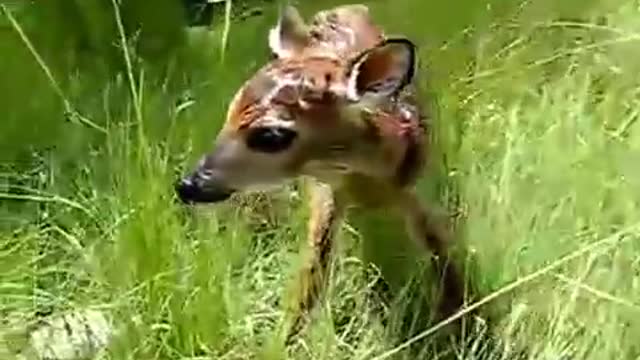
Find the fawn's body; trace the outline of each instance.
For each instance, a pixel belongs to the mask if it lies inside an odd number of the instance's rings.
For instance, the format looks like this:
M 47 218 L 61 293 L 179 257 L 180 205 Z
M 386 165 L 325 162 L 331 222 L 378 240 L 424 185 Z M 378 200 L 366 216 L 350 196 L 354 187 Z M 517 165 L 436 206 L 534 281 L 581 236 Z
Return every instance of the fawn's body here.
M 354 206 L 366 208 L 393 207 L 403 215 L 409 236 L 435 254 L 437 269 L 443 277 L 444 288 L 441 312 L 448 315 L 463 303 L 462 281 L 453 266 L 444 266 L 448 259 L 445 236 L 414 193 L 415 183 L 423 168 L 427 151 L 427 128 L 413 91 L 415 52 L 413 44 L 405 39 L 387 39 L 379 27 L 372 22 L 364 5 L 348 5 L 317 13 L 309 25 L 304 22 L 295 9 L 288 7 L 269 36 L 269 43 L 275 57 L 240 88 L 229 107 L 226 123 L 217 137 L 213 151 L 203 157 L 197 169 L 176 186 L 179 197 L 186 203 L 223 201 L 233 193 L 280 183 L 301 176 L 307 177 L 311 192 L 308 237 L 312 255 L 301 271 L 301 290 L 290 335 L 296 334 L 301 328 L 305 315 L 312 307 L 324 284 L 332 250 L 335 232 L 347 208 Z

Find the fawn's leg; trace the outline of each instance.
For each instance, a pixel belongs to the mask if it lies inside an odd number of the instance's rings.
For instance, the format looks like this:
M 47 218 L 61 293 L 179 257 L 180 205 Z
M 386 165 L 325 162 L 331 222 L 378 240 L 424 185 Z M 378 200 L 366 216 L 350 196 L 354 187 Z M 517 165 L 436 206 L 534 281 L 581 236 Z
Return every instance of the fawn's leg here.
M 404 213 L 406 221 L 407 229 L 411 237 L 421 246 L 425 247 L 433 253 L 433 263 L 439 277 L 442 281 L 442 290 L 439 308 L 439 315 L 445 318 L 452 315 L 464 305 L 464 280 L 457 267 L 450 261 L 448 245 L 449 235 L 446 229 L 443 221 L 439 221 L 433 213 L 427 208 L 423 206 L 415 193 L 407 191 L 403 195 L 401 203 Z
M 313 180 L 309 180 L 310 200 L 310 218 L 308 224 L 308 243 L 310 252 L 299 274 L 297 297 L 292 305 L 291 313 L 293 319 L 285 342 L 290 343 L 303 329 L 308 314 L 313 308 L 318 297 L 324 289 L 327 279 L 327 272 L 330 262 L 334 237 L 342 216 L 342 206 L 337 200 L 334 192 L 330 186 Z

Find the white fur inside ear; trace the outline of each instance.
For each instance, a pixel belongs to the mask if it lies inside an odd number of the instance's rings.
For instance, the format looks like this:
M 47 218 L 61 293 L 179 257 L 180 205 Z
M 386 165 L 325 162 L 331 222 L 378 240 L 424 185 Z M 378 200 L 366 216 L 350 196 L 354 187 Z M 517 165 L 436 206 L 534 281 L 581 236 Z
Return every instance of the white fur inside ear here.
M 276 27 L 272 28 L 269 32 L 268 39 L 269 46 L 273 53 L 280 57 L 285 57 L 291 54 L 291 51 L 287 50 L 283 44 L 282 38 L 282 34 L 281 21 L 279 21 Z
M 370 50 L 359 59 L 352 65 L 347 82 L 347 96 L 350 101 L 363 101 L 365 97 L 374 100 L 389 96 L 398 91 L 411 79 L 414 67 L 413 52 L 410 47 L 403 43 L 389 43 Z
M 277 57 L 281 58 L 290 57 L 294 54 L 294 50 L 291 36 L 290 29 L 288 33 L 287 29 L 293 24 L 289 24 L 289 27 L 283 27 L 283 21 L 289 21 L 285 18 L 281 17 L 278 21 L 276 26 L 269 31 L 268 38 L 268 43 L 271 50 Z
M 347 82 L 346 93 L 347 100 L 360 103 L 363 107 L 373 107 L 379 102 L 381 98 L 384 98 L 386 94 L 383 92 L 378 93 L 369 91 L 362 92 L 362 90 L 358 88 L 358 78 L 361 72 L 361 65 L 367 61 L 368 56 L 365 56 L 355 64 L 352 69 Z
M 360 73 L 360 67 L 365 60 L 366 62 L 367 56 L 364 56 L 363 59 L 359 60 L 353 67 L 350 74 L 347 84 L 346 94 L 348 99 L 353 101 L 357 101 L 361 98 L 361 94 L 359 94 L 357 87 L 357 83 L 358 77 Z

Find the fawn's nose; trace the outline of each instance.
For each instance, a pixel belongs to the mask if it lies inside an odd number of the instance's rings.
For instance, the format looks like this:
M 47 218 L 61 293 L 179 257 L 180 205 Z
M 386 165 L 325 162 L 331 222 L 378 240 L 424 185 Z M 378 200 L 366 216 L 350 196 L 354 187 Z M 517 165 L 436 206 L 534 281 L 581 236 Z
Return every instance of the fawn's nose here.
M 175 191 L 180 201 L 187 204 L 192 203 L 210 203 L 223 201 L 227 199 L 232 195 L 234 191 L 221 186 L 211 185 L 204 186 L 204 182 L 196 174 L 184 178 L 178 181 L 175 185 Z

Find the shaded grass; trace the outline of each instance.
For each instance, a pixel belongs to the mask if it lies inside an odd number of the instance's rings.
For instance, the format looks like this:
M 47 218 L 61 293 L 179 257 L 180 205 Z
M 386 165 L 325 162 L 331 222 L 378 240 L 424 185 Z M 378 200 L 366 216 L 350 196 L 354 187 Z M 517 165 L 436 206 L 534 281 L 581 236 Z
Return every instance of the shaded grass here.
M 579 18 L 561 19 L 576 8 L 556 9 L 549 1 L 532 4 L 494 24 L 491 13 L 484 24 L 461 18 L 447 30 L 440 12 L 432 12 L 433 24 L 424 26 L 423 14 L 433 6 L 407 0 L 405 7 L 383 2 L 371 4 L 375 15 L 395 31 L 409 33 L 426 48 L 421 55 L 433 73 L 419 84 L 436 96 L 436 184 L 428 177 L 422 186 L 426 197 L 435 198 L 445 193 L 443 204 L 462 213 L 457 226 L 459 244 L 471 248 L 467 260 L 478 270 L 473 280 L 484 294 L 500 293 L 482 311 L 492 319 L 491 325 L 473 324 L 476 335 L 459 341 L 444 350 L 429 336 L 418 344 L 425 358 L 492 359 L 511 358 L 523 348 L 530 359 L 634 359 L 640 355 L 636 339 L 640 336 L 637 228 L 617 238 L 613 235 L 639 223 L 637 80 L 638 11 L 630 0 L 585 6 Z M 295 254 L 304 244 L 306 210 L 296 189 L 285 189 L 268 196 L 247 197 L 213 208 L 184 209 L 176 205 L 170 190 L 175 177 L 210 145 L 232 91 L 267 57 L 262 38 L 268 20 L 260 19 L 232 27 L 224 63 L 220 63 L 219 37 L 196 39 L 182 51 L 195 56 L 189 66 L 201 65 L 182 86 L 169 81 L 165 84 L 135 64 L 131 68 L 132 81 L 121 76 L 106 80 L 99 90 L 81 96 L 91 78 L 82 76 L 63 89 L 89 119 L 108 129 L 104 136 L 76 124 L 65 124 L 56 130 L 55 148 L 36 147 L 19 153 L 28 163 L 3 163 L 2 239 L 0 245 L 0 315 L 4 319 L 19 314 L 31 319 L 35 311 L 58 311 L 86 305 L 109 310 L 115 315 L 120 333 L 108 354 L 113 359 L 192 358 L 200 356 L 229 359 L 286 357 L 278 341 L 286 289 L 301 259 Z M 377 270 L 355 257 L 362 249 L 362 235 L 381 235 L 379 227 L 363 233 L 342 228 L 339 257 L 332 266 L 331 285 L 304 339 L 292 349 L 293 358 L 368 359 L 380 356 L 406 339 L 393 312 L 376 298 Z M 50 121 L 49 115 L 63 112 L 52 95 L 31 109 L 7 105 L 9 115 L 23 120 L 48 108 L 47 116 L 34 117 L 30 127 Z M 584 250 L 581 256 L 552 268 L 544 267 L 571 253 Z M 34 63 L 22 80 L 39 79 Z M 483 335 L 490 330 L 497 340 L 491 347 Z M 449 36 L 471 25 L 475 28 L 461 37 Z M 138 104 L 130 100 L 132 82 L 140 98 Z M 598 239 L 608 239 L 607 246 L 590 248 Z M 2 148 L 23 145 L 6 139 Z M 402 350 L 395 358 L 416 358 Z M 15 128 L 28 133 L 27 124 Z M 45 94 L 46 80 L 39 91 Z

